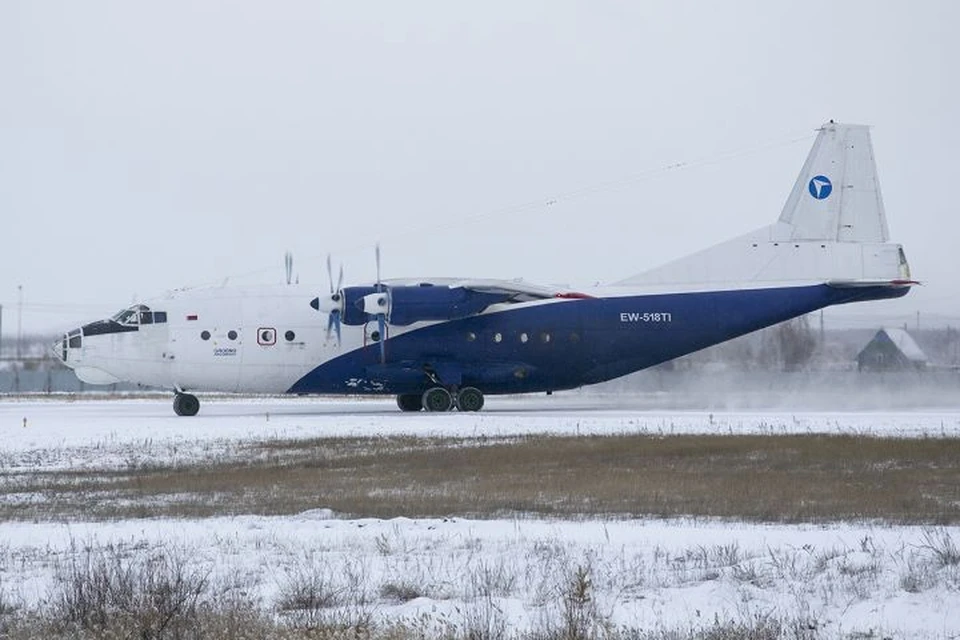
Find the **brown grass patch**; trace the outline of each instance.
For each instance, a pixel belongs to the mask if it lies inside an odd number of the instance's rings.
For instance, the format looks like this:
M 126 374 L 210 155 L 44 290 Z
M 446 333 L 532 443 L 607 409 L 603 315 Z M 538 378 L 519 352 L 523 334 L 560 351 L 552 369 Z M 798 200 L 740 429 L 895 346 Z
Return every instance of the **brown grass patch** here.
M 341 438 L 273 442 L 251 446 L 242 460 L 177 469 L 35 474 L 4 485 L 1 492 L 43 495 L 45 500 L 0 500 L 0 518 L 52 518 L 201 517 L 234 514 L 286 515 L 320 507 L 355 516 L 418 517 L 454 515 L 487 517 L 517 512 L 550 516 L 703 516 L 778 522 L 878 519 L 900 523 L 960 523 L 960 439 L 880 439 L 840 435 L 739 436 L 721 435 L 669 436 L 623 435 L 582 437 L 527 436 L 506 441 L 471 438 Z

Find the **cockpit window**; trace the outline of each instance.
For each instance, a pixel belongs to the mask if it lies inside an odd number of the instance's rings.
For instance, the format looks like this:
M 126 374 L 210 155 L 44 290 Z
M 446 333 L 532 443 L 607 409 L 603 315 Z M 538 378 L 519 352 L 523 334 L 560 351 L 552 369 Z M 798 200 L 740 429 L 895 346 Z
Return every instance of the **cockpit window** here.
M 111 321 L 127 326 L 134 326 L 150 324 L 159 324 L 167 322 L 167 312 L 163 311 L 151 311 L 148 306 L 142 304 L 138 304 L 122 310 L 111 317 Z
M 153 324 L 156 320 L 154 315 L 162 315 L 161 323 L 166 321 L 166 312 L 161 312 L 154 314 L 147 305 L 137 304 L 121 311 L 114 315 L 111 319 L 121 325 L 132 326 L 147 324 Z
M 121 311 L 114 315 L 111 319 L 119 324 L 128 325 L 134 325 L 138 324 L 138 317 L 139 313 L 136 308 L 129 308 Z

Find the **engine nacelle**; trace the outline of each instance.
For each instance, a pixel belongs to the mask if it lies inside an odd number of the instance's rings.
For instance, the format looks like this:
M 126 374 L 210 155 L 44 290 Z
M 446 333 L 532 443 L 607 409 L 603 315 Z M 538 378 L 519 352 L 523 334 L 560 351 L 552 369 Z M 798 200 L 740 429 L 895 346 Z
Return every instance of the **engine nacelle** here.
M 356 286 L 352 287 L 346 287 L 341 290 L 342 304 L 341 322 L 346 325 L 356 326 L 365 324 L 366 322 L 370 321 L 370 317 L 364 309 L 364 297 L 377 292 L 377 288 L 373 286 Z M 385 295 L 385 293 L 381 293 L 378 295 Z

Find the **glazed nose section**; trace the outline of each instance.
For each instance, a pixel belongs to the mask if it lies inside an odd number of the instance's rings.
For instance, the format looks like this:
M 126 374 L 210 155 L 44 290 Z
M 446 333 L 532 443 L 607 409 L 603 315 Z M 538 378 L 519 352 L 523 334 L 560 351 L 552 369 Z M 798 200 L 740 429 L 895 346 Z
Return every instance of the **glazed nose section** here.
M 66 333 L 62 338 L 52 343 L 51 348 L 51 352 L 55 358 L 65 364 L 67 360 L 67 353 L 68 337 Z
M 80 359 L 82 347 L 82 331 L 78 328 L 66 334 L 59 340 L 53 343 L 52 350 L 55 357 L 68 366 L 74 366 Z

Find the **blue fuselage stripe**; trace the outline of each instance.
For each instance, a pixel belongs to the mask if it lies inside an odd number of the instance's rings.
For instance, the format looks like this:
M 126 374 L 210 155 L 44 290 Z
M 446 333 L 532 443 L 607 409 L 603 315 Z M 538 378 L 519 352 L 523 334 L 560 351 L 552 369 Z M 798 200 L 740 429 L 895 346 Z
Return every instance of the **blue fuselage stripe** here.
M 379 345 L 374 344 L 342 355 L 316 367 L 292 386 L 290 393 L 418 393 L 434 384 L 425 369 L 444 383 L 477 387 L 487 394 L 536 392 L 572 388 L 616 378 L 827 306 L 855 301 L 899 297 L 908 290 L 885 287 L 835 288 L 824 284 L 777 288 L 661 294 L 611 298 L 582 299 L 528 306 L 431 325 L 389 339 L 386 343 L 387 362 L 381 366 Z

